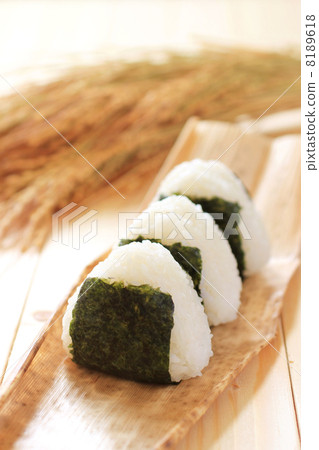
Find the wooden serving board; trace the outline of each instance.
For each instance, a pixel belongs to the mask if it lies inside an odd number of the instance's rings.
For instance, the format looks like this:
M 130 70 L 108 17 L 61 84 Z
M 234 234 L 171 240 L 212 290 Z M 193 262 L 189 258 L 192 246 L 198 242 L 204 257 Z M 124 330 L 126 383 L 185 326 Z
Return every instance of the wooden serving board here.
M 161 180 L 172 167 L 182 161 L 199 157 L 205 159 L 216 159 L 223 153 L 221 160 L 235 171 L 245 182 L 263 216 L 270 236 L 272 248 L 272 259 L 263 271 L 245 281 L 239 318 L 234 322 L 214 328 L 213 348 L 214 356 L 201 377 L 185 381 L 176 386 L 155 386 L 118 379 L 77 366 L 65 356 L 61 343 L 61 316 L 65 308 L 65 302 L 58 308 L 47 329 L 33 346 L 22 365 L 3 387 L 0 410 L 0 448 L 72 449 L 88 447 L 108 449 L 131 448 L 167 448 L 175 445 L 204 413 L 220 393 L 254 356 L 275 337 L 284 291 L 299 262 L 300 228 L 300 177 L 300 166 L 299 145 L 295 137 L 284 137 L 276 140 L 274 145 L 270 139 L 252 134 L 245 134 L 237 127 L 222 123 L 202 122 L 190 119 L 145 197 L 141 210 L 153 197 Z M 91 267 L 83 273 L 83 280 Z

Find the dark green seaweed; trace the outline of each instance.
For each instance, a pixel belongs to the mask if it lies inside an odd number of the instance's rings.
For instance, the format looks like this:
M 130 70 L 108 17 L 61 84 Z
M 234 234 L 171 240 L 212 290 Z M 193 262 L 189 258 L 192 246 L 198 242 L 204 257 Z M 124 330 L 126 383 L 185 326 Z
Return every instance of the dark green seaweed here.
M 171 295 L 162 293 L 159 289 L 155 289 L 148 285 L 135 286 L 131 285 L 126 286 L 121 282 L 111 282 L 105 279 L 89 278 L 82 285 L 78 299 L 74 307 L 69 330 L 72 341 L 70 348 L 74 362 L 92 369 L 96 369 L 110 374 L 133 380 L 156 383 L 171 383 L 169 371 L 169 358 L 171 333 L 174 323 L 173 315 L 174 311 L 174 305 Z
M 185 272 L 189 274 L 193 281 L 194 287 L 200 297 L 201 295 L 200 291 L 200 287 L 202 268 L 202 260 L 200 250 L 196 247 L 183 246 L 181 243 L 175 243 L 170 245 L 163 245 L 167 249 L 168 249 L 174 258 L 185 271 Z M 128 239 L 124 239 L 120 240 L 119 245 L 120 246 L 126 245 L 132 242 L 141 242 L 146 239 L 140 235 L 134 240 Z M 161 241 L 157 239 L 147 239 L 152 242 L 161 243 Z
M 239 214 L 241 208 L 239 204 L 235 202 L 229 202 L 218 197 L 214 197 L 209 199 L 198 197 L 187 196 L 193 203 L 200 204 L 204 212 L 210 213 L 214 218 L 214 214 L 219 213 L 224 214 L 222 219 L 215 218 L 216 223 L 227 238 L 233 253 L 237 261 L 238 268 L 241 278 L 244 279 L 245 261 L 245 257 L 242 245 L 242 239 L 240 235 L 237 222 L 233 223 L 233 227 L 237 232 L 237 234 L 230 234 L 228 237 L 227 226 L 232 213 Z M 163 200 L 166 196 L 161 195 L 159 200 Z M 174 195 L 180 195 L 182 194 L 176 193 Z

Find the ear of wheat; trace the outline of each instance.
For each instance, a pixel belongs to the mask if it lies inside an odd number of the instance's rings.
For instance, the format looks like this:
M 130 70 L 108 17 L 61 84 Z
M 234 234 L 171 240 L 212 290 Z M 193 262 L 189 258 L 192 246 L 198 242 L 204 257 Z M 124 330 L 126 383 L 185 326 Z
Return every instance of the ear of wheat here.
M 35 86 L 22 91 L 26 97 L 105 178 L 112 182 L 132 168 L 148 163 L 148 170 L 156 172 L 170 149 L 187 119 L 194 115 L 204 119 L 233 121 L 241 114 L 257 117 L 296 79 L 300 71 L 300 62 L 289 56 L 242 51 L 217 51 L 207 50 L 195 56 L 168 55 L 166 62 L 159 64 L 143 61 L 133 63 L 115 62 L 88 68 L 78 68 L 56 81 L 43 86 Z M 24 248 L 34 245 L 42 246 L 50 231 L 52 214 L 72 201 L 80 203 L 84 196 L 101 188 L 104 181 L 22 98 L 15 94 L 0 101 L 0 150 L 2 162 L 0 170 L 1 183 L 0 198 L 1 215 L 0 220 L 0 238 L 5 246 L 18 244 Z M 300 86 L 296 84 L 272 107 L 272 112 L 300 106 Z

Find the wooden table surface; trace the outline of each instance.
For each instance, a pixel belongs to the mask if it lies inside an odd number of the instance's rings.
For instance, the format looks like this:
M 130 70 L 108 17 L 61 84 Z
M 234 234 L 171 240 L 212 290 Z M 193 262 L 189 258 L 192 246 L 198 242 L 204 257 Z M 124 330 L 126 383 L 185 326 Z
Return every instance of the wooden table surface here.
M 285 296 L 285 302 L 278 334 L 272 345 L 287 359 L 282 358 L 269 346 L 250 362 L 244 370 L 220 396 L 201 419 L 178 445 L 178 450 L 191 449 L 243 449 L 247 450 L 260 449 L 300 449 L 299 423 L 300 406 L 300 269 L 294 275 Z M 22 254 L 16 250 L 2 252 L 0 259 L 0 280 L 2 291 L 5 295 L 0 305 L 0 339 L 1 343 L 0 364 L 1 380 L 7 381 L 14 367 L 31 345 L 33 341 L 57 306 L 67 295 L 83 268 L 101 253 L 101 248 L 105 249 L 114 242 L 117 236 L 118 211 L 137 211 L 146 189 L 152 180 L 146 178 L 144 186 L 123 201 L 110 189 L 86 200 L 85 206 L 98 211 L 98 226 L 104 230 L 78 249 L 49 240 L 41 253 L 29 252 Z M 275 117 L 276 129 L 278 133 L 278 121 Z M 262 129 L 263 125 L 262 120 L 258 126 Z M 281 134 L 290 130 L 281 130 Z M 292 364 L 289 368 L 287 361 Z
M 30 0 L 22 15 L 17 14 L 15 2 L 3 2 L 1 12 L 4 19 L 1 31 L 2 69 L 13 83 L 49 79 L 70 65 L 96 62 L 103 55 L 125 55 L 145 43 L 145 34 L 149 37 L 147 45 L 151 48 L 197 49 L 203 42 L 280 50 L 299 48 L 299 34 L 296 30 L 299 23 L 298 1 L 289 2 L 282 0 L 275 2 L 264 0 L 255 5 L 249 0 L 245 0 L 239 5 L 232 1 L 202 2 L 200 7 L 190 2 L 180 10 L 178 2 L 161 2 L 162 14 L 158 14 L 158 2 L 149 3 L 147 13 L 156 18 L 157 27 L 153 27 L 141 16 L 146 6 L 144 1 L 138 1 L 133 7 L 136 17 L 132 22 L 130 14 L 124 15 L 131 2 L 72 2 L 68 4 L 56 2 L 41 5 Z M 11 372 L 37 336 L 56 307 L 65 297 L 85 266 L 95 258 L 116 239 L 117 215 L 118 210 L 137 211 L 146 189 L 152 180 L 145 178 L 145 187 L 128 198 L 127 204 L 119 202 L 110 190 L 86 201 L 85 206 L 98 210 L 98 225 L 108 232 L 98 235 L 78 250 L 50 240 L 40 254 L 30 252 L 23 254 L 15 250 L 0 253 L 0 281 L 3 297 L 0 307 L 0 381 L 8 380 Z M 246 449 L 299 449 L 300 377 L 271 347 L 266 347 L 243 371 L 192 429 L 179 445 L 178 449 Z M 300 373 L 300 270 L 297 270 L 286 293 L 280 329 L 274 345 Z M 253 130 L 278 135 L 299 130 L 299 112 L 286 115 L 259 121 Z M 8 86 L 1 83 L 0 93 L 8 94 Z M 57 22 L 59 26 L 59 36 L 52 40 Z M 211 18 L 215 16 L 220 17 L 213 28 Z M 255 20 L 251 21 L 252 7 Z M 202 6 L 208 9 L 204 15 Z

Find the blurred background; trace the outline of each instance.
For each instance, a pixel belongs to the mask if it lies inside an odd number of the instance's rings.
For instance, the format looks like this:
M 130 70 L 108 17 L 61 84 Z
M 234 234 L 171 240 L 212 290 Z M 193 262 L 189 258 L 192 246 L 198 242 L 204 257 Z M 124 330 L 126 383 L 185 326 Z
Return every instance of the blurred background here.
M 87 2 L 75 1 L 20 1 L 0 2 L 2 24 L 0 34 L 1 69 L 0 92 L 2 96 L 0 124 L 1 153 L 4 158 L 0 174 L 4 188 L 0 196 L 0 205 L 8 212 L 0 220 L 0 236 L 6 247 L 19 242 L 19 246 L 43 245 L 48 236 L 52 214 L 72 201 L 76 203 L 105 187 L 105 182 L 76 151 L 80 152 L 106 179 L 112 182 L 132 170 L 137 171 L 121 189 L 137 191 L 140 181 L 146 190 L 146 171 L 150 180 L 162 163 L 186 121 L 190 116 L 240 123 L 244 128 L 261 115 L 299 76 L 299 5 L 297 1 L 208 0 L 194 1 L 171 0 L 167 1 L 120 0 Z M 299 109 L 299 85 L 295 84 L 271 109 L 271 113 Z M 293 111 L 289 116 L 290 127 L 298 126 Z M 58 132 L 76 148 L 72 150 Z M 39 113 L 43 115 L 56 129 L 49 126 Z
M 154 0 L 150 2 L 146 0 L 40 1 L 0 1 L 1 15 L 0 48 L 2 73 L 9 75 L 12 82 L 37 81 L 53 78 L 67 67 L 78 64 L 93 64 L 110 59 L 134 59 L 145 53 L 166 49 L 189 53 L 197 51 L 204 46 L 213 45 L 239 48 L 243 47 L 257 50 L 287 52 L 298 55 L 300 44 L 300 5 L 298 0 L 240 0 Z M 0 92 L 8 91 L 8 87 L 1 83 Z
M 173 0 L 56 1 L 0 1 L 0 152 L 1 156 L 0 225 L 0 280 L 6 301 L 0 307 L 0 379 L 5 379 L 26 352 L 57 306 L 66 296 L 84 267 L 109 247 L 116 240 L 118 211 L 138 211 L 142 199 L 189 117 L 234 123 L 244 131 L 271 106 L 267 113 L 251 130 L 271 137 L 290 132 L 298 133 L 300 128 L 300 3 L 296 0 Z M 78 206 L 85 207 L 81 214 L 96 213 L 97 233 L 79 248 L 52 238 L 52 216 L 65 208 L 76 213 Z M 110 181 L 126 200 L 107 184 L 103 177 Z

